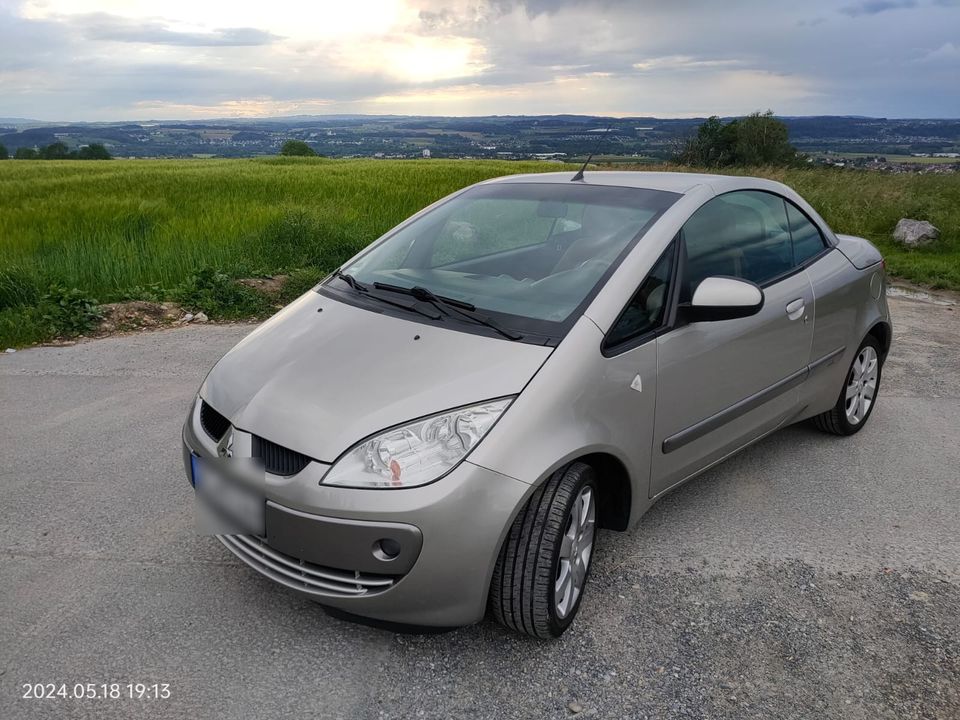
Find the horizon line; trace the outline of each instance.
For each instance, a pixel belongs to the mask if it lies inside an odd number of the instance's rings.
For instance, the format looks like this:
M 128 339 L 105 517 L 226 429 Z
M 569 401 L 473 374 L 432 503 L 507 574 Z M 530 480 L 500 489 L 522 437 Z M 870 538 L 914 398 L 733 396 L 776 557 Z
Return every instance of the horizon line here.
M 556 118 L 561 117 L 628 121 L 649 119 L 658 120 L 704 120 L 710 117 L 731 118 L 743 118 L 750 114 L 716 115 L 678 115 L 674 116 L 567 113 L 460 115 L 380 113 L 295 113 L 286 115 L 228 116 L 209 116 L 190 118 L 156 118 L 97 120 L 69 120 L 65 119 L 47 120 L 36 118 L 14 117 L 0 117 L 0 122 L 19 124 L 39 123 L 51 125 L 62 124 L 93 124 L 192 123 L 217 121 L 238 122 L 251 122 L 277 120 L 293 120 L 299 118 L 384 118 L 396 119 L 419 118 L 458 119 Z M 839 118 L 873 120 L 960 121 L 960 117 L 878 116 L 857 114 L 826 113 L 803 115 L 774 113 L 775 117 L 783 119 Z

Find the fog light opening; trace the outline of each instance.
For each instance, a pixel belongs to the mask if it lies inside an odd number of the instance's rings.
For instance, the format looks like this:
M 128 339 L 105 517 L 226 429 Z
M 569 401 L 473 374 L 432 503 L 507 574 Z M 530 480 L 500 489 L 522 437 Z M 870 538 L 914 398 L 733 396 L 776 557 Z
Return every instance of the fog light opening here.
M 390 538 L 383 538 L 378 540 L 374 543 L 373 550 L 374 556 L 383 561 L 388 561 L 396 559 L 399 555 L 401 551 L 401 547 L 399 542 Z

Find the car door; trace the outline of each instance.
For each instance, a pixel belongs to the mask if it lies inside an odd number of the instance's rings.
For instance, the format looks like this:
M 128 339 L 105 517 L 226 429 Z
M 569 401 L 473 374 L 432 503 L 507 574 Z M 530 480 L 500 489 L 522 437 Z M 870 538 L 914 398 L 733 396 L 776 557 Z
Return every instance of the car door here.
M 597 375 L 599 380 L 590 389 L 591 405 L 602 409 L 603 421 L 617 446 L 623 451 L 633 474 L 646 476 L 650 468 L 650 449 L 654 431 L 657 373 L 657 335 L 668 331 L 675 309 L 676 280 L 674 270 L 678 261 L 679 238 L 672 241 L 639 284 L 632 297 L 608 331 L 603 341 Z
M 787 202 L 787 210 L 793 239 L 795 262 L 804 268 L 813 288 L 815 305 L 813 318 L 814 330 L 810 360 L 811 364 L 817 364 L 846 346 L 849 342 L 850 329 L 856 325 L 858 305 L 850 301 L 850 264 L 840 251 L 833 248 L 827 243 L 820 228 L 792 203 Z M 836 392 L 837 383 L 831 385 Z
M 879 272 L 875 278 L 861 276 L 859 289 L 851 285 L 852 268 L 845 256 L 827 242 L 821 229 L 797 207 L 788 201 L 787 208 L 794 245 L 795 261 L 804 268 L 814 292 L 813 333 L 810 358 L 810 372 L 800 391 L 805 403 L 816 409 L 826 408 L 836 402 L 838 388 L 845 385 L 845 376 L 859 340 L 850 338 L 851 329 L 857 326 L 857 317 L 862 305 L 850 299 L 858 293 L 865 297 L 868 292 L 876 298 L 883 289 Z
M 716 197 L 696 211 L 683 227 L 678 286 L 680 307 L 676 327 L 657 337 L 658 379 L 651 467 L 650 497 L 659 494 L 791 418 L 798 411 L 799 390 L 809 358 L 813 329 L 811 319 L 813 292 L 806 273 L 794 262 L 790 230 L 782 197 L 762 191 L 737 191 Z M 683 323 L 683 304 L 689 302 L 698 283 L 711 276 L 736 277 L 756 283 L 764 290 L 764 306 L 751 317 L 704 322 Z

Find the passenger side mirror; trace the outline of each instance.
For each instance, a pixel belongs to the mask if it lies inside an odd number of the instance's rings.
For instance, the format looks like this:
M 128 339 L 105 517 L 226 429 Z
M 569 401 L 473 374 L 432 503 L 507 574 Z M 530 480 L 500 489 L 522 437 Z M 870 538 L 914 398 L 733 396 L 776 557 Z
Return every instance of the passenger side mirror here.
M 760 287 L 749 281 L 730 277 L 714 276 L 705 279 L 699 283 L 693 295 L 692 302 L 684 308 L 686 319 L 691 322 L 726 320 L 751 316 L 759 312 L 764 305 L 764 294 Z

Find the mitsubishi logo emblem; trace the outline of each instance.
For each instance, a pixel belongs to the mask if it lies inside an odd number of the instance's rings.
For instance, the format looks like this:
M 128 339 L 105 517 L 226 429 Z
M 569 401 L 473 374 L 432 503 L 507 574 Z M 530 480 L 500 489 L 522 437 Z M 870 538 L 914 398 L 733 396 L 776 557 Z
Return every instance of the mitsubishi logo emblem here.
M 234 428 L 231 426 L 228 431 L 219 442 L 217 446 L 217 452 L 219 457 L 224 458 L 233 458 Z

